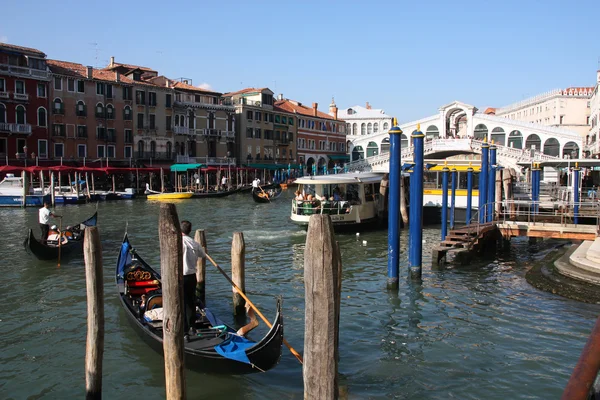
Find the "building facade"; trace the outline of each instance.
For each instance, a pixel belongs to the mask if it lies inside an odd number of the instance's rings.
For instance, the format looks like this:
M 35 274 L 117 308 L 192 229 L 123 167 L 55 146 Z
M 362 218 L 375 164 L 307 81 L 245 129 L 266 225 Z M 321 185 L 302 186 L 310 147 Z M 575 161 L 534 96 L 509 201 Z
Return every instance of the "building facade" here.
M 392 126 L 393 117 L 386 114 L 383 109 L 372 109 L 371 105 L 367 102 L 365 107 L 359 106 L 358 105 L 344 109 L 339 110 L 338 115 L 339 118 L 346 121 L 347 140 L 351 140 L 359 136 L 382 133 L 388 131 Z
M 573 131 L 579 133 L 584 139 L 589 132 L 590 102 L 594 87 L 573 87 L 566 89 L 557 89 L 507 106 L 495 109 L 495 115 L 501 117 L 533 123 L 545 126 L 557 127 Z
M 0 157 L 7 159 L 48 158 L 49 108 L 49 87 L 50 75 L 47 70 L 46 55 L 40 50 L 0 43 Z
M 318 103 L 313 103 L 311 108 L 295 100 L 285 99 L 281 96 L 275 103 L 276 107 L 296 116 L 297 122 L 297 155 L 298 163 L 310 174 L 334 173 L 337 166 L 338 170 L 348 159 L 346 152 L 346 122 L 337 118 L 338 109 L 333 102 L 330 108 L 331 115 L 318 111 Z
M 600 155 L 600 96 L 600 69 L 596 75 L 596 83 L 590 101 L 590 129 L 585 141 L 586 145 L 586 155 L 597 157 Z

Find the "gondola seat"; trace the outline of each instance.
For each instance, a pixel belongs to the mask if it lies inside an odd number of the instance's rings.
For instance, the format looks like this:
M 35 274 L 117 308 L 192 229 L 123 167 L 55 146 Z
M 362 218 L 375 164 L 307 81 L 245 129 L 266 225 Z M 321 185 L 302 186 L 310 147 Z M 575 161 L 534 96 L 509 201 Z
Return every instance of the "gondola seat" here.
M 148 299 L 146 303 L 146 310 L 151 310 L 155 308 L 161 308 L 163 307 L 162 294 L 154 294 L 156 295 L 151 295 Z

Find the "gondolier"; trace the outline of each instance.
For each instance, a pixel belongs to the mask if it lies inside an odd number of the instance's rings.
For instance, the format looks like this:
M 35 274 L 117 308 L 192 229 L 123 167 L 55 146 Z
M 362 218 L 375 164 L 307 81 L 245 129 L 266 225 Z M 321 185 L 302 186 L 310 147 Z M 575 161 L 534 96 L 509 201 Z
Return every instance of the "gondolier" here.
M 184 277 L 183 281 L 184 317 L 184 331 L 186 336 L 190 334 L 195 337 L 195 326 L 196 314 L 195 295 L 197 282 L 196 275 L 196 269 L 198 258 L 205 258 L 206 254 L 201 246 L 189 236 L 192 226 L 190 222 L 183 220 L 181 224 L 183 252 L 183 271 Z
M 41 243 L 46 244 L 48 236 L 49 230 L 49 224 L 48 224 L 50 217 L 57 218 L 62 218 L 62 216 L 55 214 L 49 209 L 50 203 L 44 200 L 44 205 L 39 211 L 39 223 L 41 231 Z

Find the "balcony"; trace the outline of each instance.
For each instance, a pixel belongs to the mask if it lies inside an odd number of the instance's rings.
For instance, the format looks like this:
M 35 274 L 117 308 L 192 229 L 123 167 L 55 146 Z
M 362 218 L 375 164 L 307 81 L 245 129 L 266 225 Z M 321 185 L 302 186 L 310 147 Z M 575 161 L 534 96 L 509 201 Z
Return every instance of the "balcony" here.
M 50 78 L 50 73 L 46 71 L 25 67 L 16 66 L 4 64 L 0 64 L 0 72 L 3 72 L 12 75 L 20 76 L 37 78 L 47 80 Z
M 150 160 L 148 159 L 157 160 L 171 160 L 175 157 L 175 153 L 173 152 L 169 153 L 165 152 L 138 152 L 136 151 L 133 155 L 135 159 L 145 159 Z
M 64 115 L 64 107 L 59 107 L 61 108 L 53 108 L 52 112 L 54 113 L 52 114 L 59 115 Z
M 58 131 L 54 130 L 52 133 L 52 136 L 55 137 L 66 137 L 66 134 L 64 130 L 60 130 Z
M 174 129 L 174 133 L 177 134 L 181 134 L 185 135 L 189 134 L 189 129 L 188 127 L 180 126 L 175 126 Z
M 4 91 L 0 91 L 0 99 L 9 99 L 9 93 Z
M 16 100 L 28 101 L 29 99 L 29 95 L 27 94 L 22 93 L 18 93 L 14 92 L 13 94 L 13 98 Z
M 211 166 L 236 166 L 236 159 L 229 157 L 219 157 L 197 156 L 197 157 L 182 155 L 177 155 L 175 159 L 176 163 L 188 163 L 197 164 L 195 163 L 203 164 Z
M 31 125 L 27 124 L 4 123 L 0 123 L 0 132 L 6 132 L 20 134 L 31 134 L 32 129 Z

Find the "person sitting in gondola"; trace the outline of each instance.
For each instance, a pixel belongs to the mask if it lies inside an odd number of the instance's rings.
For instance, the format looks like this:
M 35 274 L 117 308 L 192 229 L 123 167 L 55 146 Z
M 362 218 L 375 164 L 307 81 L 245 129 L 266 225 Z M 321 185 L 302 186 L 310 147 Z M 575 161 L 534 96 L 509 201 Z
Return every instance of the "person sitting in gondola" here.
M 39 211 L 39 223 L 41 231 L 41 243 L 45 245 L 47 242 L 49 231 L 50 228 L 48 224 L 50 217 L 57 218 L 62 218 L 62 216 L 55 214 L 49 209 L 50 203 L 45 200 L 43 206 Z
M 189 236 L 192 226 L 189 221 L 183 220 L 181 224 L 183 252 L 183 275 L 184 273 L 183 286 L 184 314 L 184 332 L 187 340 L 189 340 L 189 336 L 196 336 L 195 328 L 196 316 L 196 300 L 195 295 L 197 282 L 196 275 L 196 269 L 198 258 L 205 258 L 206 254 L 201 246 Z

